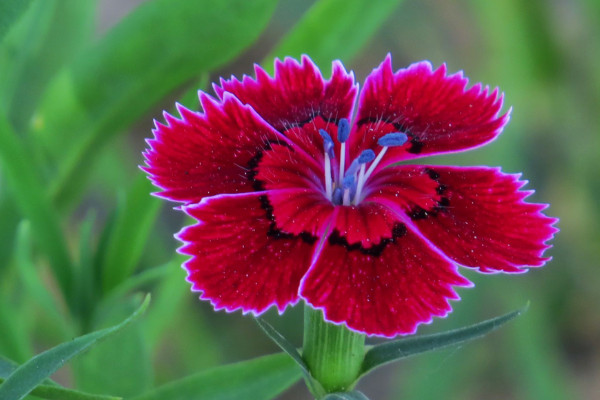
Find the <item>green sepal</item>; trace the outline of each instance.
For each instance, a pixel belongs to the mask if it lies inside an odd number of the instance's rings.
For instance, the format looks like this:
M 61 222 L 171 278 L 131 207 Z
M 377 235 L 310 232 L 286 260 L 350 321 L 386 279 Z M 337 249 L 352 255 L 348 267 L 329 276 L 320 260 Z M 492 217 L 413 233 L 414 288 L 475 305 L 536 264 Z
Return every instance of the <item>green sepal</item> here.
M 138 309 L 130 316 L 119 324 L 108 328 L 91 333 L 63 343 L 32 358 L 17 368 L 6 380 L 0 387 L 0 398 L 3 400 L 20 400 L 26 396 L 47 378 L 65 364 L 70 359 L 93 346 L 99 341 L 119 331 L 140 316 L 147 309 L 150 299 L 150 295 L 147 295 L 145 299 Z
M 311 392 L 318 398 L 322 397 L 326 392 L 320 383 L 312 377 L 308 366 L 296 348 L 279 332 L 271 325 L 262 318 L 258 317 L 254 319 L 258 325 L 268 337 L 286 353 L 300 366 L 305 379 L 305 381 Z
M 361 369 L 361 377 L 378 367 L 413 355 L 464 343 L 481 337 L 497 329 L 509 321 L 524 313 L 529 308 L 528 304 L 522 309 L 469 326 L 445 332 L 430 335 L 416 336 L 375 345 L 367 351 Z

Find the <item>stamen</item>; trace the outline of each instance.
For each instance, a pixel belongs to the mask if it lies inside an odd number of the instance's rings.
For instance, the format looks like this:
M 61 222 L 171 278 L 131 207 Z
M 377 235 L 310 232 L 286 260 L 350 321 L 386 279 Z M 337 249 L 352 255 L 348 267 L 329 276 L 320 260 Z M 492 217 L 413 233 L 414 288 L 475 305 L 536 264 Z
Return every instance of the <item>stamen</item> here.
M 325 183 L 326 195 L 329 200 L 332 200 L 333 188 L 332 181 L 331 164 L 331 160 L 334 156 L 333 147 L 334 143 L 330 135 L 324 130 L 320 128 L 319 132 L 323 139 L 324 143 L 324 150 L 325 172 Z
M 408 139 L 407 134 L 400 132 L 396 132 L 394 133 L 389 133 L 383 136 L 378 140 L 378 144 L 383 147 L 383 148 L 369 168 L 366 173 L 364 179 L 368 179 L 372 173 L 387 151 L 388 147 L 394 147 L 403 145 Z
M 357 204 L 361 201 L 361 196 L 362 190 L 366 181 L 365 176 L 366 163 L 373 161 L 375 158 L 375 154 L 372 149 L 364 150 L 358 158 L 358 162 L 360 163 L 360 171 L 358 176 L 357 187 L 356 192 L 354 198 L 354 203 Z
M 407 134 L 400 132 L 396 132 L 394 133 L 390 133 L 383 136 L 377 141 L 380 146 L 389 147 L 400 146 L 404 144 L 408 139 Z
M 342 179 L 344 173 L 345 167 L 345 154 L 346 152 L 345 147 L 346 147 L 345 143 L 349 137 L 350 131 L 350 127 L 349 122 L 346 118 L 341 118 L 338 124 L 338 140 L 341 144 L 340 153 L 340 167 L 339 171 L 340 171 L 338 179 Z
M 349 175 L 345 177 L 344 178 L 342 182 L 343 192 L 343 205 L 350 205 L 351 201 L 350 197 L 352 188 L 353 188 L 355 183 L 355 179 L 354 175 Z
M 333 204 L 338 205 L 342 204 L 343 200 L 343 191 L 340 187 L 336 187 L 334 191 L 333 192 L 332 200 Z
M 350 132 L 350 128 L 349 121 L 345 118 L 341 118 L 338 124 L 338 139 L 340 143 L 344 143 L 348 139 Z

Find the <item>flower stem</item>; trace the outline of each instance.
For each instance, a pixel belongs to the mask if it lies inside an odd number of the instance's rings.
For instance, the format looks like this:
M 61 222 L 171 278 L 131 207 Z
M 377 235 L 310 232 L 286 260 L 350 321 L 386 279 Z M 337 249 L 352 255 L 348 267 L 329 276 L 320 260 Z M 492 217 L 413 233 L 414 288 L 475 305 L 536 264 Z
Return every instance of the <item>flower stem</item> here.
M 337 325 L 324 321 L 322 310 L 316 310 L 305 304 L 304 326 L 303 357 L 314 379 L 320 383 L 327 393 L 338 392 L 344 392 L 352 389 L 358 377 L 365 352 L 365 336 L 350 330 L 343 325 Z

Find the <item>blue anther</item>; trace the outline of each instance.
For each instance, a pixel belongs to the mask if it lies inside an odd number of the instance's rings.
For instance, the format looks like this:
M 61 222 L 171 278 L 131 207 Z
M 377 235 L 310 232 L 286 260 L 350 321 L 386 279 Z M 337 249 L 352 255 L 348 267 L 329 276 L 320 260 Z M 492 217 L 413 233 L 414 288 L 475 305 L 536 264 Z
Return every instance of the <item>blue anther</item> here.
M 334 150 L 333 152 L 334 143 L 331 137 L 325 130 L 321 129 L 320 128 L 319 132 L 323 139 L 324 143 L 324 148 L 330 158 L 334 158 Z
M 344 143 L 348 139 L 350 132 L 350 128 L 349 121 L 345 118 L 341 118 L 338 124 L 338 138 L 339 142 Z
M 342 181 L 342 187 L 345 189 L 349 189 L 355 186 L 355 179 L 354 175 L 348 175 L 344 177 Z
M 339 187 L 337 187 L 334 191 L 332 196 L 332 200 L 333 204 L 339 205 L 343 203 L 343 190 Z
M 381 146 L 387 147 L 400 146 L 404 144 L 408 139 L 407 134 L 399 132 L 394 133 L 390 133 L 383 136 L 378 140 L 378 144 Z
M 359 163 L 358 159 L 355 159 L 350 165 L 346 171 L 345 175 L 348 176 L 354 176 L 355 174 L 358 170 L 360 164 Z
M 376 158 L 374 151 L 370 149 L 367 149 L 362 152 L 358 158 L 358 163 L 360 164 L 364 164 L 372 161 Z

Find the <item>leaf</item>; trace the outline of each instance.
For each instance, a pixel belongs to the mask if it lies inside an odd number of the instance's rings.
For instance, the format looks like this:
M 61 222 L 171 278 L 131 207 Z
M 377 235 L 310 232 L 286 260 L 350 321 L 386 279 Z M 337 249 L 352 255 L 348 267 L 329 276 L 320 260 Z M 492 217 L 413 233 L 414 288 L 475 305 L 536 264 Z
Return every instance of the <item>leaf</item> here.
M 15 363 L 1 356 L 0 357 L 0 378 L 5 379 L 19 366 Z
M 166 266 L 166 275 L 155 289 L 154 306 L 149 312 L 144 322 L 146 336 L 152 348 L 156 347 L 162 335 L 169 327 L 176 316 L 175 313 L 180 310 L 182 303 L 189 291 L 189 285 L 185 278 L 186 275 L 181 266 L 185 259 L 184 256 L 177 254 Z M 204 336 L 203 331 L 196 334 Z M 203 341 L 207 339 L 203 336 Z
M 53 373 L 61 367 L 73 357 L 95 345 L 99 341 L 119 331 L 129 324 L 145 311 L 150 301 L 150 295 L 147 295 L 140 307 L 129 317 L 118 325 L 85 335 L 61 344 L 34 357 L 17 368 L 6 380 L 0 387 L 0 398 L 4 400 L 18 400 L 22 399 Z
M 40 385 L 31 391 L 31 394 L 40 398 L 50 400 L 119 400 L 122 398 L 119 397 L 91 394 L 62 387 L 49 385 Z M 0 385 L 4 382 L 4 378 L 0 378 Z
M 115 222 L 108 240 L 101 270 L 104 294 L 122 282 L 132 274 L 140 259 L 152 227 L 155 222 L 161 203 L 156 197 L 149 195 L 153 187 L 148 179 L 140 173 L 129 191 L 122 205 L 118 208 Z
M 287 354 L 300 366 L 309 389 L 315 396 L 320 397 L 325 393 L 325 391 L 319 382 L 312 377 L 309 367 L 304 361 L 300 354 L 294 346 L 280 333 L 267 322 L 263 318 L 257 317 L 255 321 L 267 336 L 271 339 Z
M 92 240 L 94 224 L 96 221 L 96 213 L 93 211 L 89 211 L 83 220 L 79 229 L 79 258 L 76 271 L 76 281 L 77 315 L 84 332 L 89 332 L 91 323 L 96 295 L 96 287 L 94 283 L 96 270 L 95 272 L 94 254 L 92 248 Z
M 18 20 L 27 9 L 31 2 L 31 0 L 2 0 L 0 3 L 0 43 L 13 24 Z
M 336 58 L 347 62 L 358 54 L 358 53 L 398 5 L 401 0 L 384 0 L 380 1 L 364 0 L 322 0 L 315 3 L 295 26 L 266 58 L 265 65 L 272 65 L 271 60 L 276 57 L 292 56 L 297 58 L 303 54 L 307 54 L 319 65 L 326 65 Z
M 125 330 L 116 333 L 111 341 L 104 341 L 80 356 L 73 363 L 73 371 L 77 388 L 86 392 L 116 395 L 126 397 L 136 395 L 152 388 L 153 384 L 152 358 L 145 336 L 144 324 L 138 323 Z M 95 320 L 97 325 L 105 326 L 121 319 L 134 311 L 137 295 L 106 306 L 102 305 L 95 310 Z M 155 304 L 153 300 L 153 309 Z
M 47 255 L 54 274 L 62 293 L 69 305 L 72 305 L 73 275 L 73 269 L 64 236 L 59 225 L 59 219 L 47 197 L 42 183 L 37 173 L 25 146 L 14 133 L 5 116 L 0 113 L 0 167 L 11 189 L 16 202 L 24 216 L 31 221 L 32 228 L 37 242 Z
M 61 162 L 59 175 L 51 190 L 54 203 L 63 207 L 84 188 L 84 181 L 101 146 L 118 133 L 127 127 L 166 95 L 189 80 L 226 63 L 255 41 L 268 22 L 277 2 L 276 0 L 229 0 L 216 2 L 212 0 L 152 0 L 144 3 L 129 15 L 94 46 L 82 53 L 72 65 L 57 77 L 46 95 L 39 115 L 41 136 L 45 139 L 71 132 L 71 136 L 62 136 L 61 147 L 55 147 L 55 154 Z M 75 143 L 65 151 L 64 147 L 70 140 Z
M 435 350 L 454 345 L 457 345 L 471 340 L 482 337 L 488 333 L 497 329 L 504 324 L 520 315 L 528 309 L 528 305 L 522 309 L 466 327 L 436 334 L 419 336 L 388 342 L 373 346 L 366 354 L 361 370 L 361 377 L 374 369 L 391 362 L 417 354 Z
M 322 399 L 325 400 L 369 400 L 364 394 L 358 391 L 350 391 L 352 392 L 336 393 L 332 393 L 327 395 Z
M 65 335 L 71 335 L 75 330 L 72 321 L 66 319 L 64 314 L 60 312 L 60 307 L 56 300 L 44 285 L 40 279 L 40 275 L 36 269 L 32 257 L 31 229 L 28 221 L 22 221 L 19 225 L 17 231 L 17 238 L 15 246 L 15 253 L 16 261 L 21 280 L 27 292 L 27 297 L 31 298 L 38 304 L 61 331 Z
M 34 2 L 20 25 L 19 35 L 12 35 L 6 44 L 14 55 L 7 61 L 7 70 L 4 77 L 6 81 L 2 91 L 7 103 L 7 115 L 17 131 L 26 131 L 32 115 L 48 82 L 62 66 L 72 59 L 74 54 L 81 50 L 91 37 L 95 24 L 96 0 L 45 0 Z M 37 145 L 34 140 L 31 145 Z
M 273 398 L 288 388 L 300 378 L 301 374 L 296 364 L 285 354 L 279 353 L 212 369 L 169 383 L 143 395 L 135 397 L 131 400 L 222 400 L 255 399 L 268 400 Z

